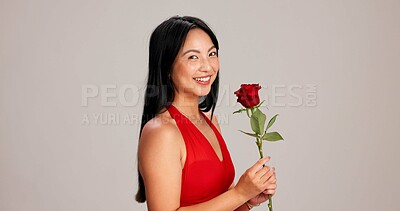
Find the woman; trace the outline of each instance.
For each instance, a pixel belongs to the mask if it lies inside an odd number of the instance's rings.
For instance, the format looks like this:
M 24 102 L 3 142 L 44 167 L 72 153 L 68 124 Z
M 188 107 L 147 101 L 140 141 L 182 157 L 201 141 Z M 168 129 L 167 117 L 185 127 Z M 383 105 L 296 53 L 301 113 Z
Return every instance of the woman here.
M 260 159 L 242 175 L 235 186 L 234 181 L 234 168 L 228 151 L 221 134 L 217 119 L 213 114 L 217 100 L 219 81 L 218 41 L 211 29 L 200 19 L 193 17 L 181 17 L 175 16 L 163 22 L 155 29 L 150 38 L 148 83 L 146 88 L 144 109 L 142 119 L 138 155 L 139 189 L 135 199 L 139 202 L 147 201 L 148 209 L 152 211 L 193 210 L 248 210 L 268 199 L 268 194 L 274 194 L 276 187 L 275 170 L 265 165 L 269 158 Z

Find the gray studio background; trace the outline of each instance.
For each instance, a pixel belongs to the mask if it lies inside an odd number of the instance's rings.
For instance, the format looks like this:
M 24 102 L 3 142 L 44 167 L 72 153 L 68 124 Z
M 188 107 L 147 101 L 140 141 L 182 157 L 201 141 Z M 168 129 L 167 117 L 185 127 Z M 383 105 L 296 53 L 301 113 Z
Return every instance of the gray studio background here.
M 236 181 L 242 173 L 257 160 L 258 156 L 254 141 L 239 133 L 238 129 L 251 130 L 245 115 L 231 115 L 239 107 L 233 94 L 241 83 L 261 83 L 264 87 L 261 91 L 262 99 L 268 97 L 269 115 L 280 113 L 279 117 L 273 129 L 280 131 L 286 140 L 278 143 L 266 143 L 264 149 L 272 158 L 271 164 L 277 168 L 278 190 L 273 200 L 276 211 L 367 211 L 397 211 L 400 172 L 398 166 L 400 161 L 398 132 L 400 127 L 399 95 L 400 39 L 400 1 L 383 0 L 227 1 L 92 1 L 88 0 L 52 1 L 0 0 L 0 211 L 73 211 L 146 210 L 145 205 L 134 202 L 137 185 L 136 156 L 139 122 L 143 100 L 143 88 L 147 72 L 148 40 L 153 29 L 164 20 L 175 14 L 199 16 L 211 25 L 220 40 L 221 82 L 221 97 L 216 112 L 220 117 L 222 132 L 236 167 Z M 253 210 L 268 210 L 265 206 Z

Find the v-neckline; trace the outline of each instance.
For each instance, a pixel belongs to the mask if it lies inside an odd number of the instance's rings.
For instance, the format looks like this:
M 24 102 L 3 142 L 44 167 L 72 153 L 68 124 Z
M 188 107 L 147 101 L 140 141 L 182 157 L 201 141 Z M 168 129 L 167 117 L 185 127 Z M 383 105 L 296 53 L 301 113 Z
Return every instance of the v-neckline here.
M 208 146 L 211 150 L 216 158 L 220 163 L 223 163 L 225 159 L 224 154 L 222 150 L 221 144 L 219 139 L 217 135 L 215 130 L 214 130 L 213 126 L 215 127 L 213 124 L 204 113 L 200 110 L 200 112 L 203 117 L 206 121 L 208 125 L 209 125 L 215 136 L 217 140 L 218 144 L 218 146 L 221 152 L 222 160 L 221 160 L 216 151 L 211 144 L 211 143 L 208 139 L 193 122 L 180 112 L 176 107 L 171 104 L 170 106 L 172 106 L 178 111 L 181 116 L 182 117 L 186 119 L 201 135 L 204 139 Z

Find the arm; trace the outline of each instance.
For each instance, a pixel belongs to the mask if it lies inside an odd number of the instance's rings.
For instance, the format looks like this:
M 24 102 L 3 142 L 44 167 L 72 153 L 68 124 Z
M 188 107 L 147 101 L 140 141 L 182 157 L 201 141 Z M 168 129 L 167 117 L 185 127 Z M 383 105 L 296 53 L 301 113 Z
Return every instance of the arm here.
M 147 122 L 143 129 L 138 148 L 138 160 L 139 170 L 143 178 L 146 190 L 146 197 L 148 210 L 178 210 L 180 202 L 181 179 L 181 172 L 180 149 L 179 138 L 176 134 L 176 130 L 168 123 L 163 122 L 161 121 L 154 120 Z
M 245 203 L 243 204 L 239 207 L 236 209 L 234 210 L 237 211 L 247 211 L 250 209 L 248 207 Z M 231 185 L 229 188 L 229 190 L 233 188 L 235 185 L 233 181 Z

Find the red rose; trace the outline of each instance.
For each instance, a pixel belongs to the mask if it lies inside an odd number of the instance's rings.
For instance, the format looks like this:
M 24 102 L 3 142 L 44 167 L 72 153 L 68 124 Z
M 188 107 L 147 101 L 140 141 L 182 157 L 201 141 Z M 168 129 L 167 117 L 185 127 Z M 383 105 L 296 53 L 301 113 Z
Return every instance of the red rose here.
M 244 107 L 249 108 L 251 108 L 259 104 L 260 102 L 258 91 L 259 89 L 260 91 L 261 87 L 259 84 L 241 84 L 241 88 L 233 93 L 238 97 L 237 102 L 241 103 Z

